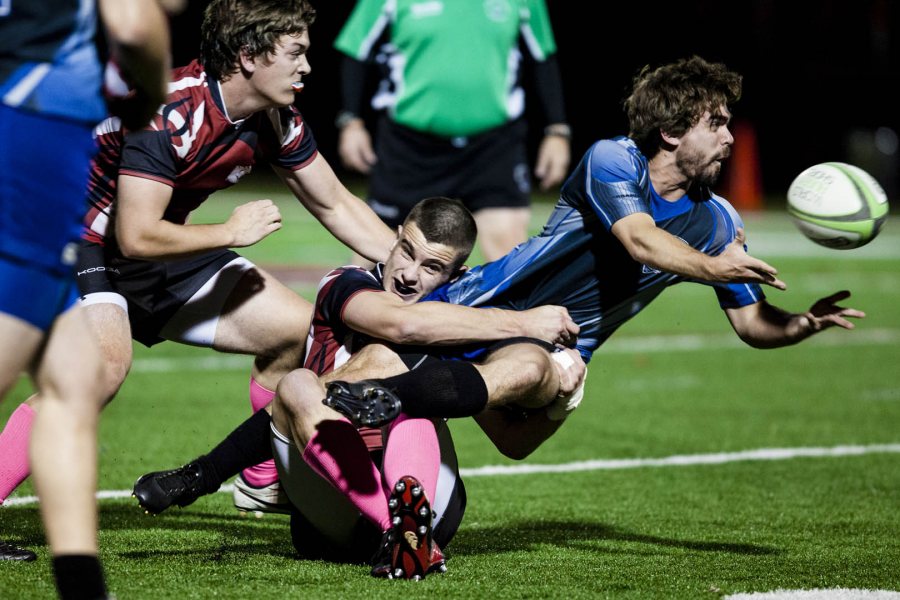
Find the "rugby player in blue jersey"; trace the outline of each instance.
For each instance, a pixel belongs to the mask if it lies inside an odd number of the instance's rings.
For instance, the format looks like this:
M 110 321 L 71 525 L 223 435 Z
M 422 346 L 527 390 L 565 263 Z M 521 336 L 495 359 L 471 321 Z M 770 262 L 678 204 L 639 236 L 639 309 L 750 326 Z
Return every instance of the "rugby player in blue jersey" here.
M 86 188 L 90 160 L 96 148 L 90 130 L 106 114 L 102 96 L 102 67 L 95 49 L 95 31 L 99 11 L 115 58 L 135 84 L 135 96 L 118 104 L 131 126 L 143 126 L 164 97 L 168 67 L 168 27 L 158 3 L 133 0 L 45 0 L 0 2 L 0 210 L 0 398 L 29 370 L 42 398 L 34 407 L 19 408 L 11 419 L 16 431 L 33 428 L 30 435 L 20 436 L 12 451 L 29 453 L 59 592 L 63 598 L 99 598 L 107 595 L 97 554 L 96 469 L 96 423 L 103 395 L 97 383 L 102 374 L 101 352 L 89 329 L 84 310 L 75 305 L 78 296 L 73 270 L 81 221 L 86 208 Z M 34 560 L 35 553 L 0 541 L 0 560 Z
M 794 344 L 828 327 L 854 328 L 848 319 L 865 317 L 863 312 L 836 305 L 851 295 L 844 290 L 815 302 L 807 312 L 791 313 L 768 303 L 760 285 L 786 288 L 773 267 L 747 254 L 741 218 L 728 202 L 710 191 L 734 142 L 728 127 L 731 116 L 729 106 L 740 98 L 742 77 L 723 66 L 693 56 L 637 75 L 631 95 L 625 101 L 631 135 L 597 142 L 591 147 L 562 188 L 560 200 L 541 233 L 499 260 L 473 269 L 427 298 L 472 306 L 489 306 L 518 309 L 545 304 L 564 305 L 580 328 L 577 347 L 585 361 L 619 326 L 642 310 L 667 287 L 687 280 L 711 286 L 737 335 L 751 347 L 771 348 Z M 407 374 L 373 382 L 331 384 L 327 402 L 351 418 L 373 427 L 401 408 L 407 415 L 457 417 L 480 414 L 483 428 L 510 418 L 509 413 L 483 409 L 521 403 L 518 390 L 508 387 L 502 378 L 517 368 L 518 345 L 509 345 L 489 354 L 484 347 L 460 355 L 480 362 L 434 361 Z M 519 458 L 528 454 L 560 425 L 540 410 L 530 417 L 529 435 L 510 438 L 510 452 Z M 385 395 L 395 395 L 400 403 L 383 405 Z M 542 416 L 547 425 L 543 429 L 534 422 Z

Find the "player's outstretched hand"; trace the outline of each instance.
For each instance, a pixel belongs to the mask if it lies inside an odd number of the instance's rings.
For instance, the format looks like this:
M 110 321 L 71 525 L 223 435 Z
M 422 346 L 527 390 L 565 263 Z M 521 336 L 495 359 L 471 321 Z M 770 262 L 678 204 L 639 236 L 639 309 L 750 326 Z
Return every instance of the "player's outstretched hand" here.
M 717 271 L 713 275 L 713 281 L 717 281 L 733 283 L 756 283 L 768 285 L 781 290 L 786 289 L 786 284 L 777 277 L 777 269 L 763 261 L 755 258 L 748 254 L 744 247 L 745 239 L 743 230 L 739 229 L 734 241 L 720 254 L 716 258 Z
M 226 223 L 232 234 L 233 240 L 230 247 L 245 247 L 256 243 L 272 233 L 280 229 L 282 225 L 282 221 L 279 209 L 275 203 L 268 199 L 263 199 L 246 203 L 235 208 L 231 216 Z
M 547 305 L 520 312 L 522 327 L 522 335 L 543 340 L 553 344 L 559 344 L 565 346 L 572 346 L 575 342 L 580 328 L 571 318 L 564 307 Z
M 378 161 L 373 148 L 371 136 L 366 129 L 362 119 L 356 119 L 341 129 L 339 137 L 339 154 L 343 165 L 347 168 L 365 174 L 369 174 L 372 167 Z
M 811 332 L 817 332 L 832 326 L 837 326 L 847 329 L 854 329 L 856 325 L 846 318 L 862 318 L 866 316 L 864 312 L 851 308 L 845 308 L 835 304 L 850 297 L 851 292 L 843 290 L 821 299 L 814 303 L 808 312 L 802 315 L 807 318 Z

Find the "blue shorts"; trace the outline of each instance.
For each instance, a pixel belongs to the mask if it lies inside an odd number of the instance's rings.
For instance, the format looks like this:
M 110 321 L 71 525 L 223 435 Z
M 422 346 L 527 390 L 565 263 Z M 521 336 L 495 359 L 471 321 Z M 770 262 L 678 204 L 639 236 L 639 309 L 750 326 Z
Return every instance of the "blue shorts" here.
M 0 311 L 24 321 L 43 331 L 47 331 L 57 316 L 75 304 L 78 298 L 77 286 L 71 274 L 62 276 L 56 275 L 42 269 L 0 255 Z
M 49 329 L 57 315 L 72 306 L 78 297 L 73 272 L 86 204 L 87 176 L 96 146 L 89 125 L 12 108 L 0 103 L 0 256 L 0 311 L 20 319 L 44 331 Z
M 90 161 L 96 148 L 89 125 L 16 109 L 0 104 L 0 233 L 0 257 L 35 266 L 57 276 L 71 275 L 77 254 L 78 243 L 87 206 L 86 193 Z

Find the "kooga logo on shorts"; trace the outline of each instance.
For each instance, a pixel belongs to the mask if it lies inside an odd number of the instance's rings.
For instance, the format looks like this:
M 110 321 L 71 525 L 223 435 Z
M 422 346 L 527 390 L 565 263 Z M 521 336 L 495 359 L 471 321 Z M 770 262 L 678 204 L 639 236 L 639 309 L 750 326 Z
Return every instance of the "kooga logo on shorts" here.
M 102 266 L 93 267 L 77 272 L 75 276 L 80 276 L 96 272 L 104 272 L 108 271 L 116 274 L 120 274 L 120 272 L 117 268 Z

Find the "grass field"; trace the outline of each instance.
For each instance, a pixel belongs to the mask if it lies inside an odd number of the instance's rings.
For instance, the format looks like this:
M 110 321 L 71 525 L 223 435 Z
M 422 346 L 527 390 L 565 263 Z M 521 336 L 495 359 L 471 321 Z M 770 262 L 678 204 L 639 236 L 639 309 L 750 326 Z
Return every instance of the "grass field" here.
M 372 580 L 366 567 L 295 560 L 285 517 L 239 519 L 224 492 L 153 518 L 144 515 L 130 498 L 120 496 L 142 472 L 181 464 L 209 448 L 250 413 L 245 391 L 250 360 L 169 344 L 137 349 L 134 370 L 101 421 L 100 489 L 111 493 L 100 501 L 102 554 L 110 586 L 120 600 L 170 598 L 395 598 L 400 593 L 442 598 L 717 598 L 736 592 L 840 587 L 900 590 L 900 303 L 900 232 L 896 218 L 870 247 L 844 253 L 819 249 L 796 233 L 782 212 L 748 216 L 748 237 L 752 252 L 778 266 L 789 291 L 768 294 L 775 304 L 799 311 L 821 296 L 846 287 L 854 292 L 851 304 L 869 313 L 855 332 L 829 331 L 801 346 L 762 352 L 740 346 L 709 289 L 691 284 L 673 288 L 603 347 L 591 363 L 585 402 L 558 433 L 523 464 L 503 459 L 469 421 L 451 423 L 470 496 L 465 522 L 449 549 L 448 573 L 418 583 Z M 31 486 L 26 483 L 0 512 L 1 536 L 37 549 L 40 560 L 29 564 L 0 564 L 0 599 L 53 598 L 48 558 Z M 262 265 L 329 267 L 344 262 L 349 255 L 278 191 L 285 213 L 285 229 L 244 254 Z M 275 194 L 261 182 L 208 202 L 199 220 L 225 217 L 237 201 Z M 3 421 L 30 390 L 24 381 L 0 408 Z M 296 279 L 298 291 L 307 295 L 314 286 Z

